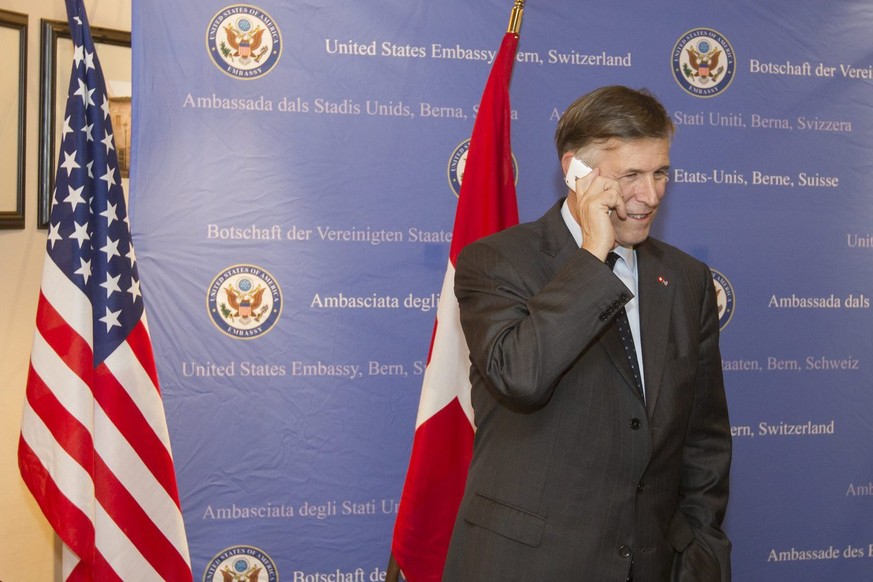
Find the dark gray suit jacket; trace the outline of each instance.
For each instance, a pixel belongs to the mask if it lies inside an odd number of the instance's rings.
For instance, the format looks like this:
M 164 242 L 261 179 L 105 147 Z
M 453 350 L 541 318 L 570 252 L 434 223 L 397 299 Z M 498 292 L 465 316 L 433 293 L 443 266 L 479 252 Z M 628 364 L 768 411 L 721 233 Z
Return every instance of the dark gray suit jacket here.
M 730 579 L 730 543 L 721 528 L 728 497 L 731 436 L 722 378 L 717 310 L 711 273 L 704 264 L 673 247 L 651 238 L 637 247 L 641 329 L 647 401 L 638 394 L 614 324 L 614 314 L 632 295 L 605 264 L 577 246 L 562 219 L 559 203 L 538 221 L 514 227 L 465 247 L 458 260 L 455 281 L 463 328 L 471 354 L 472 398 L 477 428 L 473 457 L 445 568 L 444 581 L 625 581 L 632 561 L 635 582 L 674 580 L 726 581 Z

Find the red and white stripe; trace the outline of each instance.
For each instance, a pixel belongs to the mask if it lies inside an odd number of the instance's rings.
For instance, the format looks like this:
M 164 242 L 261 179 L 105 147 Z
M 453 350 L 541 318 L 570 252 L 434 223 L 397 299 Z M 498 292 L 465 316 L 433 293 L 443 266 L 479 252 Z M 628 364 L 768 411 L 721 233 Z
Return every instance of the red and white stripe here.
M 93 366 L 92 314 L 89 300 L 48 257 L 44 267 L 19 445 L 19 467 L 27 485 L 64 544 L 64 573 L 67 580 L 191 580 L 191 570 L 164 412 L 147 326 L 142 318 L 128 337 L 104 362 Z

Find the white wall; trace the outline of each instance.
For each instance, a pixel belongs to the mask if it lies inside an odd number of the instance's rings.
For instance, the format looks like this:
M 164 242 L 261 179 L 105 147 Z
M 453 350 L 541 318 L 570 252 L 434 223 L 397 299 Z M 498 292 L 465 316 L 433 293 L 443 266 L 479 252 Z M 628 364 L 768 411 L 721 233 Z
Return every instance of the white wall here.
M 3 304 L 0 317 L 0 468 L 0 565 L 0 580 L 11 582 L 22 580 L 38 582 L 59 579 L 54 535 L 20 478 L 17 466 L 17 448 L 21 414 L 32 339 L 46 237 L 46 231 L 36 229 L 39 134 L 39 109 L 40 19 L 66 20 L 65 7 L 63 0 L 0 0 L 0 8 L 28 15 L 26 126 L 26 228 L 22 230 L 0 230 L 0 270 L 3 280 Z M 85 0 L 86 9 L 92 26 L 123 30 L 131 30 L 131 0 Z

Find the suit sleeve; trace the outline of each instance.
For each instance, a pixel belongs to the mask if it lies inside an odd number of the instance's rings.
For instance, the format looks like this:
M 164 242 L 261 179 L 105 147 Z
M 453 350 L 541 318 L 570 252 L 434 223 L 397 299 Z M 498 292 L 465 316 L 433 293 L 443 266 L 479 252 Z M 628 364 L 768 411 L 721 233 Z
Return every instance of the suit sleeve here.
M 484 244 L 472 244 L 464 249 L 457 261 L 455 290 L 459 303 L 462 325 L 470 352 L 472 364 L 485 379 L 488 386 L 505 403 L 522 408 L 540 406 L 548 400 L 557 382 L 583 350 L 587 349 L 621 306 L 632 298 L 630 292 L 605 264 L 585 250 L 579 249 L 561 270 L 552 276 L 546 275 L 539 256 L 525 256 L 525 252 L 500 249 Z
M 673 581 L 727 582 L 731 579 L 730 558 L 731 544 L 722 529 L 728 498 L 732 445 L 728 412 L 724 388 L 719 345 L 719 326 L 714 288 L 709 270 L 704 267 L 703 300 L 700 315 L 700 342 L 694 401 L 684 446 L 679 509 L 694 532 L 694 540 L 677 558 L 673 573 Z

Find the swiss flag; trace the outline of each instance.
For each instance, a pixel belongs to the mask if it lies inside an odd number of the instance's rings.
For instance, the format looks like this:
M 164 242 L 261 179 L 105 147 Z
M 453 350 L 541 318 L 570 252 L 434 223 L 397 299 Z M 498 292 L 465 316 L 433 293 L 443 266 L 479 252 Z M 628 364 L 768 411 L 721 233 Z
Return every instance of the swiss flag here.
M 393 537 L 392 556 L 410 582 L 440 581 L 455 519 L 462 496 L 471 457 L 475 427 L 470 396 L 469 353 L 461 327 L 458 304 L 454 294 L 455 261 L 464 247 L 480 238 L 518 223 L 518 216 L 511 149 L 509 88 L 519 37 L 517 33 L 507 32 L 496 57 L 484 91 L 474 126 L 458 201 L 449 260 L 441 292 L 427 366 L 425 371 L 411 457 Z

